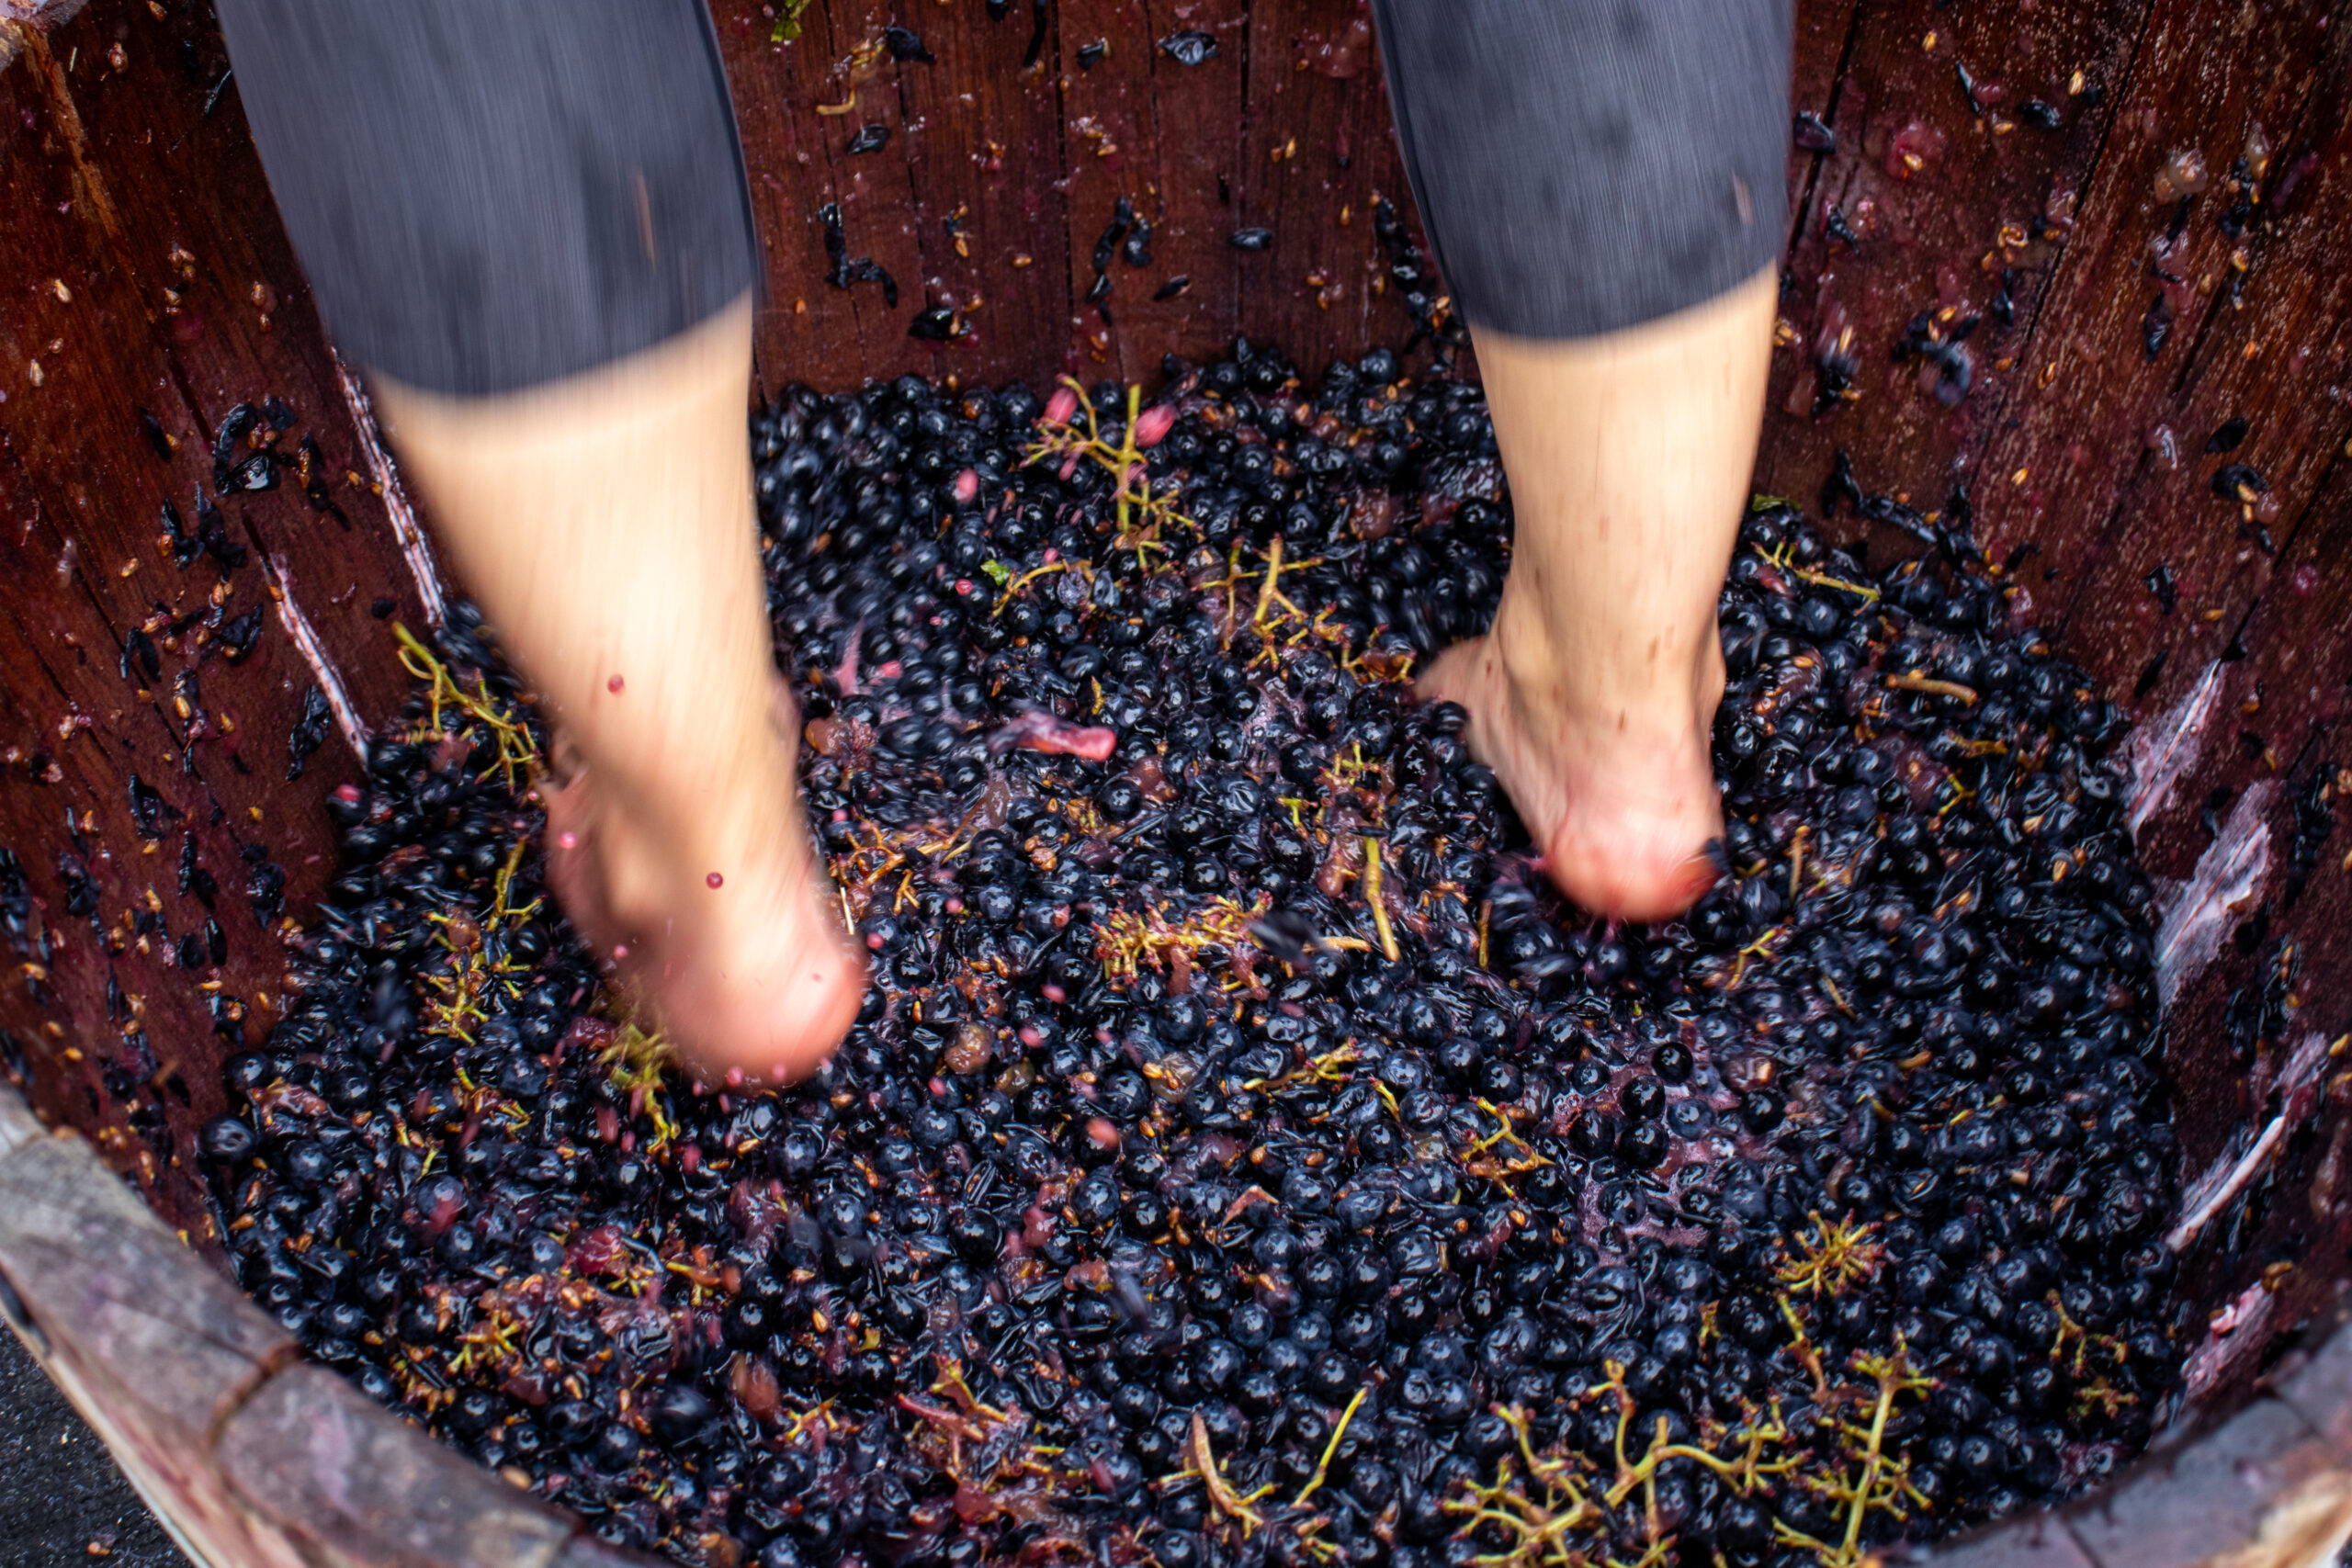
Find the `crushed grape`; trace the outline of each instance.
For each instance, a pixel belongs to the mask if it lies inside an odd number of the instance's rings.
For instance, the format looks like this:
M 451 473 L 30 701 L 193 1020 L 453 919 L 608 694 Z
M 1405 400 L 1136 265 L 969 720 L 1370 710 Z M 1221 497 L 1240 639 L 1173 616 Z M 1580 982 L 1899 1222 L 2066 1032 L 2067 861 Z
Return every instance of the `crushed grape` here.
M 1510 524 L 1490 423 L 1474 386 L 1408 376 L 1385 350 L 1303 386 L 1279 356 L 1244 345 L 1213 367 L 1177 367 L 1151 406 L 1119 388 L 952 392 L 910 378 L 842 398 L 790 390 L 752 427 L 777 649 L 803 705 L 809 810 L 876 979 L 853 1034 L 822 1072 L 782 1094 L 695 1084 L 616 1005 L 545 892 L 533 784 L 547 738 L 469 613 L 404 653 L 420 689 L 334 812 L 345 862 L 292 959 L 288 1017 L 226 1073 L 235 1106 L 202 1140 L 242 1282 L 322 1361 L 623 1543 L 699 1562 L 1468 1564 L 1828 1564 L 2073 1493 L 2143 1444 L 2178 1382 L 2166 1224 L 2177 1195 L 2150 976 L 2151 894 L 2123 827 L 2120 712 L 2023 626 L 1961 525 L 1869 498 L 1940 549 L 1872 569 L 1779 502 L 1757 502 L 1721 601 L 1728 682 L 1714 736 L 1728 818 L 1722 882 L 1682 920 L 1629 929 L 1562 907 L 1453 707 L 1409 701 L 1413 660 L 1485 626 L 1503 581 Z

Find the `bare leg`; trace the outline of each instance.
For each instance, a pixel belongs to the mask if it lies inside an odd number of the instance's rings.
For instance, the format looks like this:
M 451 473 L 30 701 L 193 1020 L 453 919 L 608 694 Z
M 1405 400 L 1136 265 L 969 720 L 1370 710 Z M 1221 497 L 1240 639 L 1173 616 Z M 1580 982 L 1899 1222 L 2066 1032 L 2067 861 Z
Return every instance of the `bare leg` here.
M 1714 609 L 1747 494 L 1762 413 L 1776 289 L 1770 268 L 1727 295 L 1653 323 L 1597 339 L 1551 344 L 1478 332 L 1475 344 L 1516 512 L 1514 559 L 1490 635 L 1445 651 L 1420 682 L 1423 695 L 1456 700 L 1470 711 L 1469 741 L 1511 796 L 1562 892 L 1589 910 L 1633 919 L 1663 919 L 1690 906 L 1715 876 L 1704 848 L 1723 826 L 1708 748 L 1724 680 Z
M 751 310 L 743 300 L 673 341 L 584 376 L 506 397 L 459 400 L 379 383 L 392 435 L 502 642 L 527 674 L 580 765 L 564 789 L 549 789 L 549 878 L 575 924 L 630 976 L 658 1021 L 702 1071 L 771 1078 L 808 1071 L 833 1048 L 856 1014 L 865 977 L 808 839 L 796 788 L 797 715 L 776 677 L 758 561 L 746 422 Z

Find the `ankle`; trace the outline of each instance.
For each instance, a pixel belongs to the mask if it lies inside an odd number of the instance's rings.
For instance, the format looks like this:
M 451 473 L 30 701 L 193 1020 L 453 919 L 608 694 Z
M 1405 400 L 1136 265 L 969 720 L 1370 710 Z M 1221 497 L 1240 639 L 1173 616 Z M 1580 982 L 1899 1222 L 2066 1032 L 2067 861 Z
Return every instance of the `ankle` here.
M 1723 687 L 1723 671 L 1711 621 L 1702 636 L 1684 646 L 1659 648 L 1654 657 L 1623 657 L 1617 649 L 1597 648 L 1589 632 L 1567 624 L 1553 606 L 1514 605 L 1507 598 L 1487 640 L 1497 672 L 1527 718 L 1562 727 L 1578 745 L 1615 752 L 1630 748 L 1686 751 L 1697 737 L 1702 746 Z

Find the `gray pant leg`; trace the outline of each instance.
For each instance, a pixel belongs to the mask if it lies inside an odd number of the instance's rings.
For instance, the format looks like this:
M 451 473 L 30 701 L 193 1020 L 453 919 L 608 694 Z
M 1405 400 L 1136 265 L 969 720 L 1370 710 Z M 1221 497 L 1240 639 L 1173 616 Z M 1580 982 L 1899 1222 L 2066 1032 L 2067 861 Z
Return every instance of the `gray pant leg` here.
M 428 391 L 493 395 L 586 371 L 682 333 L 754 288 L 759 265 L 747 186 L 716 37 L 702 0 L 218 0 L 238 88 L 282 215 L 330 331 L 351 358 Z
M 1789 0 L 1374 0 L 1378 32 L 1408 175 L 1444 276 L 1462 314 L 1475 325 L 1530 338 L 1573 338 L 1618 331 L 1707 300 L 1750 278 L 1779 256 L 1783 240 L 1792 17 Z

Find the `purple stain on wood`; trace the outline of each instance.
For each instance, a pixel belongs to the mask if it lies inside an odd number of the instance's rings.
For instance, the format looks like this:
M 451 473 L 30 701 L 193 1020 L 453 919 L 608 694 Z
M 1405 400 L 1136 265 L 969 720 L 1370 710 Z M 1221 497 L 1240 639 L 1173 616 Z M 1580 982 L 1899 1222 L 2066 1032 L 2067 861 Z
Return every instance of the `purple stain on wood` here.
M 2252 1183 L 2292 1129 L 2318 1109 L 2317 1081 L 2329 1058 L 2326 1036 L 2315 1031 L 2307 1033 L 2293 1051 L 2278 1080 L 2282 1109 L 2252 1138 L 2243 1125 L 2229 1145 L 2183 1193 L 2180 1219 L 2166 1235 L 2166 1245 L 2177 1253 L 2187 1247 Z M 2256 1084 L 2253 1099 L 2256 1103 L 2267 1102 L 2267 1085 Z
M 2257 1352 L 2268 1342 L 2267 1328 L 2277 1296 L 2259 1280 L 2244 1290 L 2211 1318 L 2206 1337 L 2189 1357 L 2184 1368 L 2185 1396 L 2196 1402 L 2230 1381 L 2231 1369 L 2247 1355 Z
M 366 760 L 370 728 L 360 716 L 335 662 L 296 600 L 285 557 L 270 557 L 271 579 L 279 591 L 274 604 L 283 628 L 313 674 L 334 716 L 339 732 L 356 757 Z
M 2166 712 L 2141 727 L 2132 736 L 2128 753 L 2134 781 L 2127 814 L 2130 827 L 2136 835 L 2153 815 L 2166 807 L 2178 783 L 2195 769 L 2201 753 L 2203 734 L 2218 706 L 2224 666 L 2218 660 L 2208 665 L 2190 690 Z
M 2239 799 L 2217 839 L 2200 856 L 2188 880 L 2176 888 L 2166 899 L 2155 945 L 2159 1004 L 2168 1010 L 2184 986 L 2203 971 L 2244 918 L 2261 898 L 2271 865 L 2270 828 L 2263 819 L 2280 789 L 2276 780 L 2265 779 L 2252 784 Z

